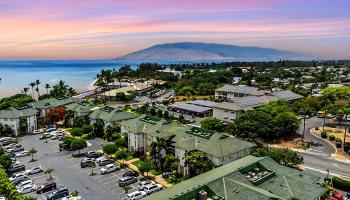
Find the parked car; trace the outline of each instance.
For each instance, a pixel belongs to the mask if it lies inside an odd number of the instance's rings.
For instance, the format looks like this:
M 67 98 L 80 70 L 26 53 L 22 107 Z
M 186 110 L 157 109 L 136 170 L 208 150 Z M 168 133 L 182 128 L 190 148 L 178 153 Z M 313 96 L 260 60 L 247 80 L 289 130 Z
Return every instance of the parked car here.
M 44 132 L 41 131 L 39 130 L 35 130 L 31 133 L 34 135 L 40 134 Z
M 15 174 L 9 178 L 10 182 L 18 178 L 26 176 L 25 173 L 17 173 L 19 174 Z
M 52 181 L 49 181 L 40 186 L 36 188 L 36 193 L 39 194 L 43 193 L 56 189 L 57 187 L 56 183 Z
M 147 193 L 143 191 L 137 191 L 130 193 L 126 195 L 126 199 L 129 200 L 138 200 L 142 198 L 147 196 Z
M 39 138 L 40 140 L 47 139 L 51 137 L 51 134 L 49 133 L 46 133 L 42 134 Z
M 83 200 L 81 196 L 76 196 L 74 197 L 70 195 L 68 196 L 67 196 L 61 199 L 64 200 Z
M 10 182 L 15 185 L 19 185 L 21 182 L 29 180 L 30 179 L 26 176 L 22 177 L 16 179 L 12 181 Z
M 36 166 L 38 167 L 34 167 L 25 171 L 25 174 L 30 175 L 31 175 L 43 172 L 43 170 L 41 166 Z
M 148 184 L 150 185 L 145 185 L 144 188 L 144 190 L 147 194 L 148 195 L 154 192 L 159 191 L 163 189 L 163 186 L 159 184 Z
M 25 166 L 21 164 L 14 164 L 16 165 L 11 165 L 8 169 L 8 171 L 9 173 L 13 173 L 23 171 L 25 171 Z
M 26 184 L 28 185 L 25 185 L 17 190 L 19 191 L 18 192 L 23 195 L 24 194 L 30 193 L 34 191 L 35 191 L 35 185 L 30 184 Z
M 171 173 L 169 172 L 166 172 L 162 173 L 162 178 L 164 179 L 168 179 L 170 177 Z
M 88 151 L 87 153 L 86 151 L 85 157 L 90 158 L 98 158 L 102 156 L 102 153 L 94 151 Z
M 151 184 L 155 184 L 155 182 L 154 181 L 147 180 L 139 182 L 138 187 L 139 190 L 144 190 L 144 186 Z
M 59 199 L 65 197 L 69 195 L 69 192 L 67 188 L 62 187 L 60 188 L 59 188 L 51 192 L 47 195 L 46 199 L 49 200 Z
M 93 158 L 85 158 L 80 162 L 81 168 L 83 168 L 87 167 L 91 164 L 89 163 L 94 163 L 95 161 L 95 159 Z
M 130 176 L 137 177 L 139 176 L 139 173 L 136 171 L 128 171 L 124 173 L 123 176 L 124 177 Z
M 124 177 L 119 179 L 118 182 L 120 187 L 123 187 L 131 184 L 137 182 L 137 178 L 136 178 L 132 176 L 127 176 L 129 177 Z
M 100 159 L 96 159 L 96 163 L 100 166 L 103 166 L 114 163 L 115 161 L 113 159 L 102 157 L 98 158 Z
M 29 152 L 27 151 L 23 151 L 16 154 L 17 159 L 19 157 L 24 157 L 29 155 Z
M 45 131 L 48 133 L 49 133 L 57 130 L 55 129 L 57 128 L 50 128 Z
M 19 189 L 24 186 L 29 184 L 32 185 L 33 185 L 33 180 L 29 180 L 31 179 L 24 181 L 20 182 L 17 186 L 17 189 Z
M 116 171 L 120 169 L 120 167 L 115 164 L 109 164 L 105 166 L 100 169 L 100 173 L 102 174 L 106 174 Z

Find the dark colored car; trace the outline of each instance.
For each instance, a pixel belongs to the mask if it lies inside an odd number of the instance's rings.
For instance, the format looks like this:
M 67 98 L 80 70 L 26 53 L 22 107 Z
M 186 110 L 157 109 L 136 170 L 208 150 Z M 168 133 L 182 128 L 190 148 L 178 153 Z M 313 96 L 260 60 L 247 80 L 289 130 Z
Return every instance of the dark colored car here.
M 162 173 L 162 178 L 164 179 L 168 179 L 170 177 L 171 173 L 169 172 L 166 172 Z
M 93 151 L 88 151 L 90 152 L 86 152 L 85 157 L 90 158 L 98 158 L 102 156 L 102 153 L 97 152 Z
M 122 187 L 132 184 L 138 181 L 137 180 L 135 177 L 126 176 L 128 177 L 126 177 L 120 178 L 118 181 L 119 186 Z
M 12 184 L 17 185 L 24 181 L 26 181 L 30 179 L 26 176 L 23 177 L 19 179 L 15 179 L 14 181 L 11 181 Z
M 91 158 L 86 158 L 82 160 L 80 164 L 81 166 L 81 168 L 89 167 L 90 164 L 95 162 L 95 160 Z
M 139 175 L 139 173 L 135 171 L 128 171 L 124 173 L 123 176 L 124 177 L 128 177 L 126 176 L 133 177 L 138 177 Z
M 109 164 L 113 164 L 114 162 L 114 160 L 112 159 L 106 158 L 108 159 L 104 159 L 98 162 L 97 162 L 99 166 L 104 166 Z
M 67 188 L 62 187 L 60 188 L 59 188 L 49 193 L 46 198 L 48 200 L 52 200 L 59 199 L 65 197 L 69 195 L 69 192 Z
M 21 171 L 25 171 L 25 166 L 20 164 L 13 164 L 15 165 L 11 165 L 8 169 L 8 172 L 11 173 L 20 172 Z
M 56 183 L 52 181 L 49 181 L 40 186 L 36 188 L 36 193 L 39 194 L 43 193 L 56 189 L 57 187 Z

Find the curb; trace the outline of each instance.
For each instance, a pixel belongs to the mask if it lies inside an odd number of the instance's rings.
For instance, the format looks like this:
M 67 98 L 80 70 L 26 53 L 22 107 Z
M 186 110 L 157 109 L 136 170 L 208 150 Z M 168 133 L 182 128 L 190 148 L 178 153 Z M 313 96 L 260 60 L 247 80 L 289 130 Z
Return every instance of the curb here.
M 309 133 L 310 131 L 310 135 L 311 133 L 314 137 L 318 137 L 317 138 L 322 140 L 331 145 L 335 151 L 335 153 L 332 153 L 332 157 L 334 157 L 334 156 L 338 151 L 335 145 L 329 141 L 321 137 L 314 133 L 315 130 L 314 129 L 310 129 Z

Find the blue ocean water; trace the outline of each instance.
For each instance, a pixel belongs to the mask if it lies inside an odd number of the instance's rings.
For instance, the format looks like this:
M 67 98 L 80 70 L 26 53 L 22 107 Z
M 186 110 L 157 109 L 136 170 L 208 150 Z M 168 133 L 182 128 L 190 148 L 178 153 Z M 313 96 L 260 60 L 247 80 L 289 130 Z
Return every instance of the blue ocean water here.
M 46 83 L 53 85 L 60 80 L 62 80 L 80 92 L 87 90 L 88 85 L 95 79 L 97 73 L 98 73 L 103 69 L 119 69 L 121 66 L 128 65 L 135 67 L 144 61 L 111 60 L 73 61 L 57 61 L 49 60 L 51 61 L 25 60 L 2 60 L 0 63 L 0 77 L 2 80 L 0 83 L 0 98 L 20 93 L 24 87 L 28 87 L 28 84 L 38 79 L 42 82 L 40 87 L 41 93 L 45 93 L 44 86 Z M 163 62 L 157 62 L 163 64 L 168 64 L 173 62 Z

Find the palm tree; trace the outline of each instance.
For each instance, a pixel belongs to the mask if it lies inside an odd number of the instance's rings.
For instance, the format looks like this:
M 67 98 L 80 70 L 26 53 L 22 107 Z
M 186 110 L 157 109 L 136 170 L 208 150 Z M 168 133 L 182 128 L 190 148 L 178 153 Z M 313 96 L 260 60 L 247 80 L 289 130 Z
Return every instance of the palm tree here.
M 49 168 L 45 170 L 44 174 L 49 174 L 49 176 L 48 180 L 52 180 L 53 179 L 52 174 L 54 171 L 54 169 L 53 168 Z
M 28 153 L 30 154 L 32 158 L 31 159 L 32 162 L 35 161 L 34 158 L 34 153 L 35 155 L 38 151 L 34 148 L 31 148 Z
M 35 82 L 36 86 L 36 90 L 38 95 L 38 100 L 40 98 L 39 85 L 41 84 L 40 80 L 36 80 Z
M 94 162 L 90 162 L 88 165 L 88 166 L 91 170 L 91 173 L 88 175 L 92 176 L 96 175 L 95 174 L 93 170 L 95 167 L 96 169 L 96 163 Z
M 27 84 L 31 87 L 32 93 L 32 97 L 34 100 L 34 86 L 37 84 L 34 82 L 29 83 L 31 84 Z
M 28 94 L 26 93 L 30 90 L 28 89 L 30 88 L 27 87 L 23 88 L 23 92 L 24 92 L 26 96 Z
M 306 126 L 305 128 L 306 124 L 305 123 L 307 116 L 310 116 L 313 112 L 313 110 L 308 105 L 304 105 L 299 111 L 299 116 L 300 114 L 303 118 L 303 134 L 302 141 L 304 142 L 305 134 L 305 130 Z
M 45 88 L 48 96 L 49 93 L 49 88 L 50 88 L 52 87 L 48 84 L 45 84 Z
M 342 111 L 345 116 L 344 132 L 343 145 L 343 149 L 345 149 L 346 138 L 347 130 L 347 120 L 348 116 L 350 113 L 350 109 L 349 105 L 347 105 L 343 107 L 342 110 Z

